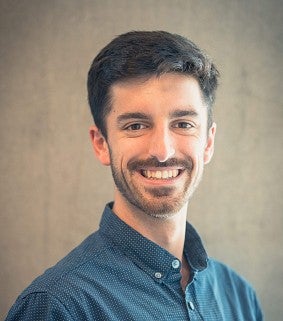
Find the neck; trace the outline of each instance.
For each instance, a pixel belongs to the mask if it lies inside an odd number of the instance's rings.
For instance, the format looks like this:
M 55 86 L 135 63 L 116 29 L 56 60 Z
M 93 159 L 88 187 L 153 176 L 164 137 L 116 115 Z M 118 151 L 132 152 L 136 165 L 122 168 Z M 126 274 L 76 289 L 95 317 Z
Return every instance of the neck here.
M 135 230 L 153 242 L 157 244 L 182 261 L 183 252 L 185 236 L 186 225 L 187 203 L 179 212 L 169 215 L 167 219 L 153 217 L 128 204 L 126 206 L 118 200 L 115 200 L 113 210 L 116 215 Z

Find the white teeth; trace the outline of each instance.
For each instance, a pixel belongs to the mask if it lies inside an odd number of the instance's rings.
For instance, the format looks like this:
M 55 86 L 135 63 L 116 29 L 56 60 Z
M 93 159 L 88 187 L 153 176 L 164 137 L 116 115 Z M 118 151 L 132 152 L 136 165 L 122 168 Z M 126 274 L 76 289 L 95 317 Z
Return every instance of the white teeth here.
M 157 171 L 155 175 L 155 177 L 159 179 L 162 178 L 162 172 L 161 171 Z
M 172 172 L 172 176 L 175 177 L 178 175 L 178 170 L 176 169 L 175 168 Z
M 162 178 L 164 179 L 168 178 L 168 173 L 169 172 L 165 171 L 163 172 L 162 173 Z
M 156 171 L 144 170 L 142 172 L 144 177 L 145 176 L 146 178 L 163 179 L 168 179 L 177 177 L 179 173 L 179 171 L 178 169 L 175 169 L 171 170 L 160 170 Z

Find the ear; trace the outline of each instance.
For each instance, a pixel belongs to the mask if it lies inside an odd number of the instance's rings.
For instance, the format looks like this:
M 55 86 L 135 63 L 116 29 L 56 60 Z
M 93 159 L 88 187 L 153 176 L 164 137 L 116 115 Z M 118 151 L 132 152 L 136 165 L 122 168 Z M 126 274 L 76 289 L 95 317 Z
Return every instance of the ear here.
M 94 125 L 90 127 L 89 131 L 92 144 L 94 152 L 99 161 L 104 165 L 109 166 L 110 164 L 110 157 L 109 148 L 106 140 L 99 129 Z
M 214 146 L 216 130 L 216 123 L 213 123 L 208 132 L 208 135 L 206 144 L 204 152 L 204 164 L 208 164 L 212 158 L 214 151 Z

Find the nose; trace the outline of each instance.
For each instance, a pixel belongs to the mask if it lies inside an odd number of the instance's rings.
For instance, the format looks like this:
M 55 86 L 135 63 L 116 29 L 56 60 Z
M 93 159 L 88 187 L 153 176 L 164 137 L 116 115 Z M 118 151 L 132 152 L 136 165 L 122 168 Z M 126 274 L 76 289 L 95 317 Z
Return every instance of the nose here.
M 151 156 L 156 158 L 160 162 L 164 162 L 171 158 L 175 153 L 174 140 L 171 133 L 170 132 L 169 128 L 164 128 L 162 125 L 162 127 L 154 129 L 152 134 L 150 138 L 149 147 L 149 153 Z

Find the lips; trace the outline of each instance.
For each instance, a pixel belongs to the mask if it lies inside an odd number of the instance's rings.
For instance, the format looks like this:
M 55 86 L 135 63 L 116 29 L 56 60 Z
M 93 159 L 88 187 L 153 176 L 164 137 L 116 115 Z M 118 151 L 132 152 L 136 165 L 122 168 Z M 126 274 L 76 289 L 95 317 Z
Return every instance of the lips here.
M 135 173 L 137 172 L 145 178 L 156 182 L 160 181 L 161 182 L 165 180 L 172 180 L 176 178 L 182 174 L 185 170 L 191 172 L 193 167 L 193 163 L 191 158 L 185 159 L 180 159 L 174 158 L 170 159 L 165 162 L 160 162 L 155 158 L 151 158 L 146 160 L 133 160 L 128 163 L 128 168 L 131 173 Z
M 141 174 L 145 177 L 151 179 L 171 179 L 176 177 L 180 174 L 181 170 L 177 169 L 168 169 L 170 170 L 162 169 L 158 170 L 141 170 Z

